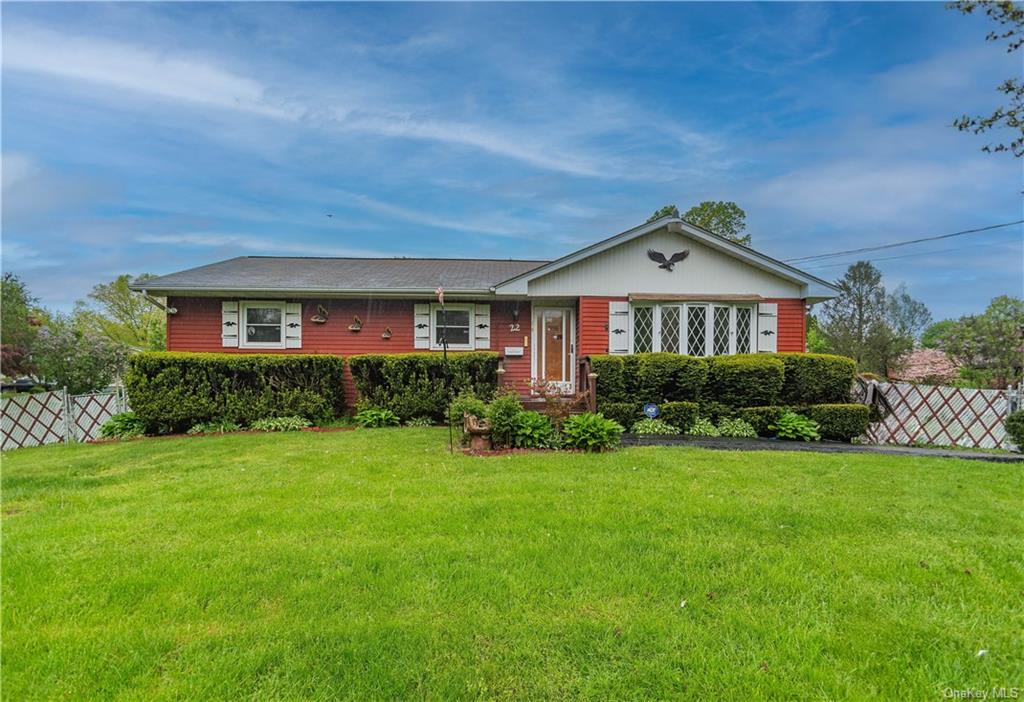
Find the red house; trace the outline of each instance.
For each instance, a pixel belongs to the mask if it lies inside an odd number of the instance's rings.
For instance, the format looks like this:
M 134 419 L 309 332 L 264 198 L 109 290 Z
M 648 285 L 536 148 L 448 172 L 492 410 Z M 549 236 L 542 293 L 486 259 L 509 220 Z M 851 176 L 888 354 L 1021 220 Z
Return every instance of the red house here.
M 167 345 L 173 351 L 332 353 L 346 355 L 439 350 L 444 321 L 449 350 L 494 350 L 502 359 L 506 380 L 525 390 L 531 379 L 558 383 L 568 391 L 576 388 L 578 359 L 593 354 L 663 351 L 701 356 L 754 352 L 805 351 L 805 311 L 810 304 L 835 297 L 839 289 L 825 281 L 676 218 L 665 217 L 621 233 L 553 261 L 459 259 L 239 257 L 132 284 L 133 289 L 168 298 Z M 436 288 L 445 289 L 445 310 L 436 302 Z

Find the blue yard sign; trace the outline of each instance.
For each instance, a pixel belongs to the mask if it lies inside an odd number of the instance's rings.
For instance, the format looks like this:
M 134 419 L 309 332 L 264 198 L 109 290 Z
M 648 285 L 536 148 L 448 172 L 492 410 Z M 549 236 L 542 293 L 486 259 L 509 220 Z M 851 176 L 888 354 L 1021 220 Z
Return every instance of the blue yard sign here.
M 644 404 L 643 411 L 647 417 L 652 419 L 658 417 L 660 410 L 657 404 L 651 403 Z

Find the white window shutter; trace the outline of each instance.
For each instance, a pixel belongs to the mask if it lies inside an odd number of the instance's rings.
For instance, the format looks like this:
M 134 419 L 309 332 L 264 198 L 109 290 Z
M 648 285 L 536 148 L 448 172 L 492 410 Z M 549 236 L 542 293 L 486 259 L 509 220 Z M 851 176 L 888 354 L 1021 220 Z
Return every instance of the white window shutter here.
M 285 310 L 285 334 L 286 348 L 302 348 L 302 307 L 301 303 L 286 303 Z
M 609 319 L 608 324 L 609 344 L 608 353 L 613 354 L 629 354 L 630 326 L 629 303 L 625 301 L 609 301 Z
M 490 334 L 491 330 L 490 311 L 490 304 L 476 304 L 473 321 L 474 335 L 474 349 L 490 349 Z
M 778 324 L 778 307 L 777 303 L 759 303 L 758 308 L 757 339 L 757 351 L 773 353 L 777 351 Z
M 430 330 L 430 305 L 425 303 L 421 304 L 418 303 L 414 305 L 414 348 L 419 349 L 429 349 L 431 345 Z
M 238 348 L 239 344 L 239 303 L 236 301 L 222 301 L 222 347 Z

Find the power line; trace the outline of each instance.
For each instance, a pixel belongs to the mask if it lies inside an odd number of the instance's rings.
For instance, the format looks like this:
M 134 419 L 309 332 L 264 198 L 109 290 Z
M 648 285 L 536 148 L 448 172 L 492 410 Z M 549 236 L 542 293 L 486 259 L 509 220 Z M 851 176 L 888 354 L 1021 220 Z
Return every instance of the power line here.
M 1016 221 L 956 232 L 937 236 L 925 237 L 888 244 L 829 253 L 795 258 L 784 260 L 788 263 L 813 261 L 835 257 L 894 248 L 907 245 L 938 240 L 988 231 L 1024 223 L 1024 219 Z
M 901 254 L 892 256 L 878 257 L 870 257 L 862 260 L 873 262 L 893 260 L 906 258 L 921 257 L 962 250 L 972 247 L 968 245 L 920 252 L 909 254 Z M 827 263 L 819 265 L 814 265 L 812 261 L 812 265 L 806 267 L 805 269 L 811 271 L 844 266 L 848 266 L 849 262 L 831 263 Z M 1008 242 L 989 242 L 975 245 L 979 248 L 996 245 L 1004 245 Z

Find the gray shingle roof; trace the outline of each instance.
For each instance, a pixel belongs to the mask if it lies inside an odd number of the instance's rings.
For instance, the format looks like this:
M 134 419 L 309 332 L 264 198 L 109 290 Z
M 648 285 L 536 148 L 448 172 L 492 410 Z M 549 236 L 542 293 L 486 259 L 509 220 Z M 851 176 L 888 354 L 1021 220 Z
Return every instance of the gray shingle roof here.
M 439 285 L 450 291 L 485 291 L 503 281 L 543 265 L 545 261 L 460 259 L 272 257 L 244 256 L 162 276 L 132 285 L 136 289 L 145 289 L 153 293 L 195 291 L 300 291 L 321 292 L 434 290 Z

